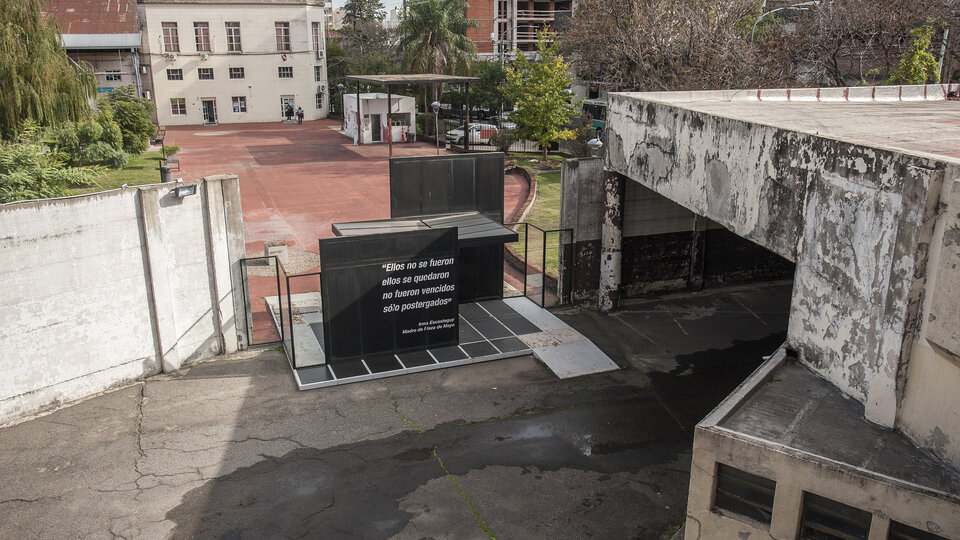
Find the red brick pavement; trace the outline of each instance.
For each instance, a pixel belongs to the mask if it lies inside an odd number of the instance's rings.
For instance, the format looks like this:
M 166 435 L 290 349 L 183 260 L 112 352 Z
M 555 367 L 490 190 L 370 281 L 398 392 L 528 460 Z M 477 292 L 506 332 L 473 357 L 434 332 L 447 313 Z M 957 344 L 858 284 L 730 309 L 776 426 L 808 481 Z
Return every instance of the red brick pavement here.
M 239 176 L 244 225 L 248 254 L 262 254 L 262 241 L 281 238 L 293 249 L 317 252 L 317 239 L 333 236 L 329 225 L 334 222 L 389 218 L 389 192 L 388 147 L 384 144 L 353 146 L 352 140 L 335 131 L 341 125 L 336 120 L 320 120 L 299 124 L 270 123 L 205 126 L 179 126 L 167 128 L 166 142 L 182 147 L 179 153 L 181 171 L 173 176 L 189 180 L 217 174 L 232 173 Z M 508 175 L 505 182 L 505 207 L 507 222 L 517 215 L 530 189 L 522 177 Z M 394 156 L 435 155 L 435 147 L 427 143 L 409 143 L 393 145 Z

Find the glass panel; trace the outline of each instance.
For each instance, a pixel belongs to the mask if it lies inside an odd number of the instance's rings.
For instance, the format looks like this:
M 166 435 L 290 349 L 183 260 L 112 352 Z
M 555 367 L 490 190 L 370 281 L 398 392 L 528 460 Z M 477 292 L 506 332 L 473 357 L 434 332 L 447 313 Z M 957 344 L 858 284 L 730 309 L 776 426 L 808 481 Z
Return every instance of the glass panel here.
M 539 305 L 544 307 L 544 259 L 545 235 L 543 230 L 533 225 L 527 224 L 523 247 L 526 257 L 526 280 L 525 295 Z
M 802 523 L 800 538 L 806 540 L 864 540 L 868 538 L 872 515 L 866 511 L 809 493 L 804 493 Z
M 241 260 L 241 268 L 245 309 L 246 329 L 247 341 L 249 345 L 257 345 L 276 342 L 280 342 L 280 326 L 279 321 L 274 319 L 269 306 L 270 302 L 277 303 L 280 289 L 278 278 L 276 257 L 258 257 Z
M 776 485 L 774 481 L 739 470 L 722 464 L 718 464 L 717 483 L 715 498 L 715 507 L 735 513 L 766 524 L 771 522 L 774 494 Z
M 891 525 L 889 533 L 889 540 L 946 540 L 946 538 L 932 533 L 911 527 L 895 521 Z
M 294 367 L 298 368 L 318 365 L 324 363 L 323 347 L 323 334 L 321 300 L 320 273 L 311 273 L 288 276 L 292 339 Z
M 527 227 L 527 223 L 519 223 L 515 224 L 505 224 L 518 233 L 519 239 L 515 242 L 505 243 L 504 248 L 504 284 L 503 286 L 505 298 L 523 296 L 524 294 L 525 276 L 524 271 L 526 264 L 526 258 L 524 252 L 524 239 Z
M 291 365 L 295 365 L 295 360 L 293 344 L 293 336 L 290 313 L 289 283 L 289 279 L 281 263 L 279 266 L 280 272 L 280 292 L 278 301 L 271 305 L 274 318 L 281 323 L 282 338 L 284 350 Z

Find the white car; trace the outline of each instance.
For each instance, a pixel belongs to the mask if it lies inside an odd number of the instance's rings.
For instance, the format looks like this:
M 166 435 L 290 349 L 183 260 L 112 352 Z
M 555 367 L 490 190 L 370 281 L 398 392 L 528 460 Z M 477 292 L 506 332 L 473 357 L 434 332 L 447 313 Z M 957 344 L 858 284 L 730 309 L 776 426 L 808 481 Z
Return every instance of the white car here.
M 491 124 L 470 124 L 470 144 L 489 144 L 490 138 L 498 131 L 497 127 Z M 464 128 L 462 126 L 446 133 L 445 138 L 448 143 L 460 145 L 464 144 Z

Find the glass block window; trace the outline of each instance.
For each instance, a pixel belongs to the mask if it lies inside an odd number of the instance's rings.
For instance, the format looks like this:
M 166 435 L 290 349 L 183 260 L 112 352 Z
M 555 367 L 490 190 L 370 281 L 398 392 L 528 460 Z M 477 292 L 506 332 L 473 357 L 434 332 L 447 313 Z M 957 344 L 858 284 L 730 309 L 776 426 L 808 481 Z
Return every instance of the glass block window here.
M 185 98 L 171 98 L 171 115 L 185 115 L 188 113 L 186 111 Z
M 208 22 L 193 22 L 194 28 L 197 52 L 211 52 L 211 46 L 209 24 Z
M 278 74 L 279 78 L 293 78 L 293 70 L 292 66 L 280 66 L 278 69 Z
M 198 68 L 198 80 L 214 80 L 214 75 L 213 68 Z
M 714 509 L 741 515 L 761 523 L 770 524 L 772 515 L 774 496 L 776 485 L 775 481 L 748 473 L 724 464 L 718 464 L 716 492 L 715 496 Z
M 800 538 L 804 540 L 867 540 L 871 524 L 872 515 L 868 512 L 830 499 L 809 493 L 804 493 Z
M 164 22 L 161 24 L 164 42 L 164 52 L 180 52 L 179 43 L 177 22 Z
M 275 22 L 276 42 L 278 52 L 279 51 L 291 51 L 290 32 L 290 27 L 289 22 Z
M 239 22 L 225 22 L 225 26 L 227 42 L 227 51 L 232 52 L 238 52 L 242 51 L 241 43 L 240 24 Z
M 243 67 L 229 67 L 229 79 L 243 79 L 245 76 L 245 72 Z
M 182 69 L 166 69 L 167 80 L 183 80 L 183 74 Z
M 233 112 L 238 113 L 243 113 L 247 112 L 246 100 L 245 96 L 233 96 L 232 99 Z

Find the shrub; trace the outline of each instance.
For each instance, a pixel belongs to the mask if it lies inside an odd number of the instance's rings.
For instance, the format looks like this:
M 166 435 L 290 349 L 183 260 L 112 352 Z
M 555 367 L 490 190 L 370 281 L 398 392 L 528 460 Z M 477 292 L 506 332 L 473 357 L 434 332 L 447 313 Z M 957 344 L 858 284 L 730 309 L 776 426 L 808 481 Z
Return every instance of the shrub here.
M 490 139 L 490 144 L 497 148 L 500 152 L 507 153 L 515 142 L 517 142 L 518 138 L 513 130 L 506 129 L 502 129 L 495 132 Z
M 84 149 L 83 156 L 84 162 L 97 165 L 101 165 L 115 169 L 119 169 L 126 165 L 128 161 L 128 157 L 126 153 L 117 149 L 105 142 L 99 141 L 88 146 Z

